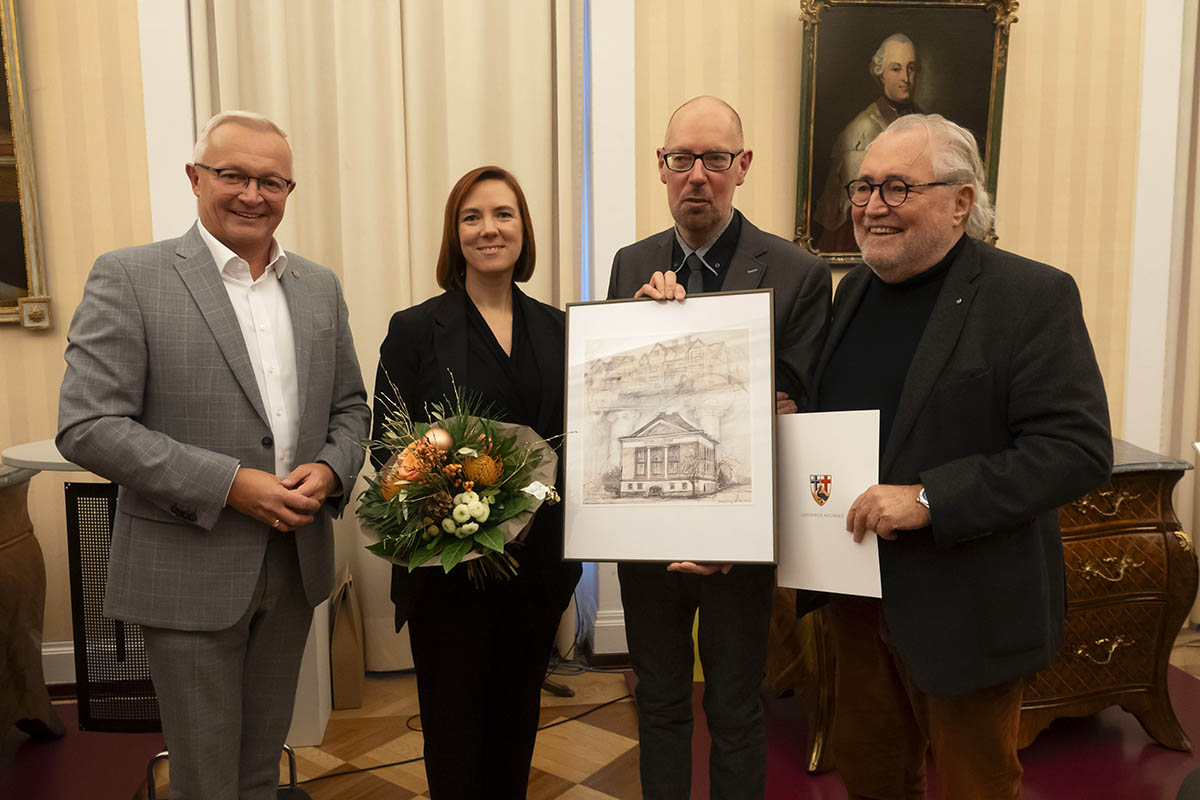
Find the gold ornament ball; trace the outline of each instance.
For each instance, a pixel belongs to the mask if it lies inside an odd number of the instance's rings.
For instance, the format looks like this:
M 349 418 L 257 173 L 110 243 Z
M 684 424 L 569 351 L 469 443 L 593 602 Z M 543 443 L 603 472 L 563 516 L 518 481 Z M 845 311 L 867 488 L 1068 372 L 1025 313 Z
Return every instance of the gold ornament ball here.
M 453 445 L 453 441 L 450 435 L 446 430 L 439 428 L 432 428 L 425 434 L 425 438 L 431 442 L 437 449 L 443 452 L 448 452 Z

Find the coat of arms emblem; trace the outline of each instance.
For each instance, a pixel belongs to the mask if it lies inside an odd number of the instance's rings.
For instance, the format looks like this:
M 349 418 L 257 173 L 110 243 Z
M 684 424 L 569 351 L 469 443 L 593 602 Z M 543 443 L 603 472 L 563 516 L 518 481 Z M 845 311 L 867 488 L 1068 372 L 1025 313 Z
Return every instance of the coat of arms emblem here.
M 823 506 L 828 500 L 831 494 L 832 476 L 828 474 L 812 474 L 810 477 L 810 488 L 811 494 L 814 500 L 819 506 Z

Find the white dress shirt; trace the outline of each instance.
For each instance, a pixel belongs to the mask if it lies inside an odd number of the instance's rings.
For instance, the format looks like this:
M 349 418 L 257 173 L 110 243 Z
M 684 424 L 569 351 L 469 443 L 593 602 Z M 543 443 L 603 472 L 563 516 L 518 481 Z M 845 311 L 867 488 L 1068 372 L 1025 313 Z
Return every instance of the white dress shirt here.
M 287 264 L 287 256 L 273 239 L 270 263 L 257 281 L 251 278 L 248 262 L 220 242 L 198 222 L 199 232 L 217 265 L 240 326 L 262 402 L 269 420 L 274 442 L 275 474 L 283 478 L 293 470 L 298 439 L 299 407 L 294 335 L 287 299 L 281 283 Z

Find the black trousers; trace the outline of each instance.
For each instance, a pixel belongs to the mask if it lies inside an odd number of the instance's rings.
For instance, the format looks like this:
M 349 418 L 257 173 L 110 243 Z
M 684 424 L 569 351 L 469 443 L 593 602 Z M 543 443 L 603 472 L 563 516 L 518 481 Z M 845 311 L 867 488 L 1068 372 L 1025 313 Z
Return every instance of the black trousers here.
M 690 796 L 693 669 L 692 620 L 699 610 L 698 647 L 705 678 L 703 705 L 712 742 L 710 754 L 710 796 L 715 800 L 762 798 L 765 792 L 766 746 L 760 691 L 765 665 L 775 571 L 772 565 L 735 565 L 728 574 L 705 576 L 667 572 L 663 563 L 621 563 L 618 568 L 630 656 L 639 681 L 635 693 L 638 710 L 642 792 L 645 800 L 685 800 Z
M 540 709 L 540 693 L 557 626 L 579 575 L 579 564 L 556 564 L 544 568 L 529 562 L 510 582 L 494 582 L 482 590 L 472 587 L 462 566 L 447 575 L 438 567 L 426 567 L 420 592 L 408 623 L 416 673 L 429 793 L 432 800 L 453 800 L 485 797 L 503 800 L 525 798 Z

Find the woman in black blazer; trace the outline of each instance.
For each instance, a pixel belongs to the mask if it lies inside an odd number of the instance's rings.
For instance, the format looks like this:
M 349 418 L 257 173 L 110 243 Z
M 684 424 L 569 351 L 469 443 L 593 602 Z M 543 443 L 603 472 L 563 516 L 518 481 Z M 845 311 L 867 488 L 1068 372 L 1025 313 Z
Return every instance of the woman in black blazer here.
M 539 716 L 540 694 L 557 625 L 579 577 L 581 566 L 562 562 L 562 505 L 541 507 L 522 540 L 509 546 L 519 563 L 517 576 L 506 582 L 492 581 L 482 589 L 474 588 L 462 566 L 446 574 L 439 567 L 393 568 L 391 597 L 395 605 L 397 631 L 407 622 L 417 676 L 426 768 L 431 798 L 524 798 Z M 564 313 L 524 295 L 514 283 L 530 278 L 535 262 L 534 237 L 525 196 L 513 175 L 497 166 L 486 166 L 470 171 L 453 187 L 447 202 L 436 278 L 445 293 L 393 315 L 381 352 L 375 386 L 373 438 L 379 440 L 385 413 L 400 399 L 416 421 L 428 421 L 426 405 L 454 397 L 450 376 L 460 389 L 490 405 L 490 417 L 529 426 L 548 440 L 563 431 Z M 560 438 L 552 441 L 559 450 L 559 487 L 562 473 Z M 376 468 L 387 453 L 373 452 Z

